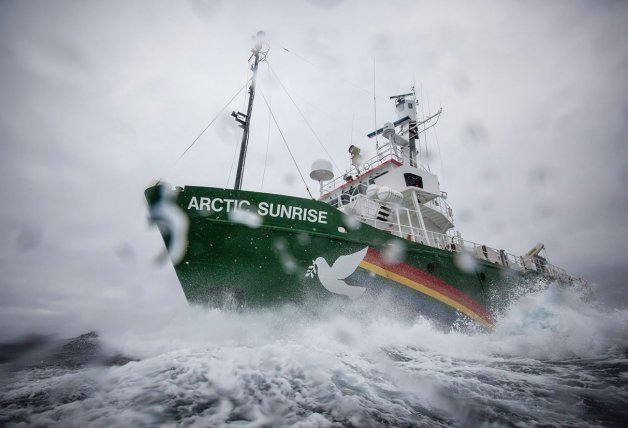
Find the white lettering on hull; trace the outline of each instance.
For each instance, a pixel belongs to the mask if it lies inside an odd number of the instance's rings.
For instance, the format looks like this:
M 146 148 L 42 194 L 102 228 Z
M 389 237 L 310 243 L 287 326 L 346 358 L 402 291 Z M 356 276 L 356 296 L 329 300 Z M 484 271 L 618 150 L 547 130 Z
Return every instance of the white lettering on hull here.
M 305 208 L 297 206 L 287 205 L 263 201 L 258 204 L 257 210 L 257 214 L 263 217 L 269 216 L 276 218 L 283 218 L 302 221 L 312 223 L 327 224 L 327 212 L 319 210 Z M 187 208 L 189 210 L 193 209 L 199 211 L 222 212 L 228 213 L 237 209 L 248 209 L 252 204 L 247 200 L 200 197 L 193 196 L 190 201 Z

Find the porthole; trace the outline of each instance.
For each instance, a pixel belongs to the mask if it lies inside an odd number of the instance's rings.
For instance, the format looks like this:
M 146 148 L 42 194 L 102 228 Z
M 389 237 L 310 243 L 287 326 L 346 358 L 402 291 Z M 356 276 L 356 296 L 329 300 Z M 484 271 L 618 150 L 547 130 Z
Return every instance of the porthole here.
M 435 268 L 434 264 L 430 262 L 430 263 L 427 264 L 427 270 L 429 273 L 433 273 L 435 269 Z

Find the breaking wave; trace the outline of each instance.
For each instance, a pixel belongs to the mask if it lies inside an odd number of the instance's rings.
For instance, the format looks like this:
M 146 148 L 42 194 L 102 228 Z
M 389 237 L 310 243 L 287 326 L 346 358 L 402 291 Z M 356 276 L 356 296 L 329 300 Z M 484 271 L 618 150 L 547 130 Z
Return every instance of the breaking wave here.
M 232 424 L 251 426 L 484 426 L 551 424 L 577 426 L 620 426 L 628 416 L 628 309 L 608 309 L 590 301 L 573 288 L 552 287 L 518 299 L 502 317 L 493 332 L 472 335 L 440 331 L 423 318 L 410 321 L 391 317 L 374 309 L 370 316 L 359 316 L 330 307 L 313 314 L 294 307 L 254 313 L 238 313 L 192 308 L 176 317 L 166 328 L 151 332 L 81 336 L 66 344 L 65 354 L 85 354 L 89 348 L 90 356 L 66 365 L 57 353 L 49 351 L 47 363 L 29 365 L 22 356 L 5 362 L 0 401 L 0 424 L 20 424 L 79 426 L 137 426 L 170 423 L 205 426 Z

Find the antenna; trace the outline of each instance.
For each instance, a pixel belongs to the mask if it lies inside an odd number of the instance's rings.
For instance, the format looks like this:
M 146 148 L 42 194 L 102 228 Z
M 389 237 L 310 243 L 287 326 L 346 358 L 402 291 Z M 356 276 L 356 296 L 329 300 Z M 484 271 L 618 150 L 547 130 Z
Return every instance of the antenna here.
M 376 130 L 377 128 L 377 116 L 376 97 L 376 81 L 375 76 L 376 78 L 375 69 L 375 59 L 373 59 L 373 92 L 374 114 L 374 126 Z M 377 134 L 375 135 L 376 141 L 376 153 L 380 154 L 379 153 L 379 145 L 378 141 Z

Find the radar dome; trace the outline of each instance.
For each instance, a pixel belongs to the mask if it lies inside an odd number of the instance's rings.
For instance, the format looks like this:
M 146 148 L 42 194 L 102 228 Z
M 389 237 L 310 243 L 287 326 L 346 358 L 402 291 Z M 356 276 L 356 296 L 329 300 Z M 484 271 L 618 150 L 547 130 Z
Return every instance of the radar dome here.
M 332 165 L 330 161 L 324 159 L 320 159 L 313 162 L 311 169 L 310 176 L 313 180 L 320 181 L 327 181 L 332 179 L 334 175 Z

